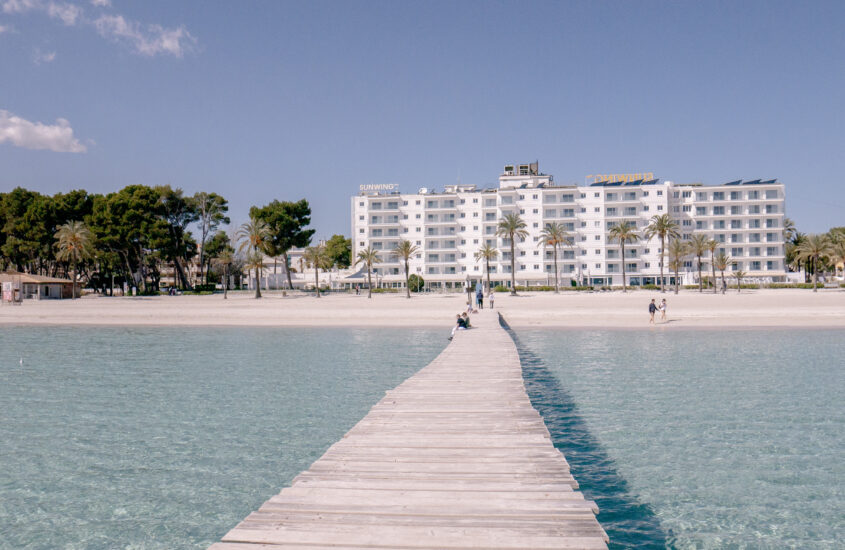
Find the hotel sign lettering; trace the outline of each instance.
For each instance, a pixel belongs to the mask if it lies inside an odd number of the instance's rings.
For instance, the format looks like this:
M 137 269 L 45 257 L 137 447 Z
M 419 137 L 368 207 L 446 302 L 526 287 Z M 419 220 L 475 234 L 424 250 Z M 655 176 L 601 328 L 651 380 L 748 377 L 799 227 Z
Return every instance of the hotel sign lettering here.
M 641 180 L 650 180 L 654 179 L 654 174 L 650 172 L 646 173 L 616 174 L 593 174 L 586 177 L 588 183 L 593 183 L 605 181 L 612 182 L 627 182 Z
M 390 184 L 363 184 L 359 186 L 359 190 L 363 192 L 370 191 L 395 191 L 399 189 L 399 184 L 392 183 Z

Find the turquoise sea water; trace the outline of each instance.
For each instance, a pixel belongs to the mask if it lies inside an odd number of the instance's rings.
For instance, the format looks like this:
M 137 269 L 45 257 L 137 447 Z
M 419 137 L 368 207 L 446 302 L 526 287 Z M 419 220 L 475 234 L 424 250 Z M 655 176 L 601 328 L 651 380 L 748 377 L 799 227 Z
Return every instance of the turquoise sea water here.
M 566 455 L 585 495 L 599 502 L 599 520 L 611 536 L 612 547 L 737 548 L 842 548 L 845 526 L 845 331 L 825 330 L 654 331 L 515 331 L 531 399 L 545 418 L 556 444 Z
M 348 430 L 388 390 L 431 361 L 446 343 L 444 331 L 364 329 L 140 328 L 4 327 L 0 333 L 0 549 L 134 549 L 205 548 L 307 467 Z M 845 351 L 845 331 L 655 331 L 516 331 L 529 394 L 548 424 L 556 445 L 564 451 L 584 492 L 601 506 L 600 520 L 616 548 L 837 548 L 845 536 L 843 517 L 845 382 L 841 366 Z
M 142 328 L 3 327 L 0 331 L 0 549 L 170 549 L 207 547 L 303 470 L 356 423 L 383 394 L 433 359 L 446 344 L 445 331 L 368 329 Z

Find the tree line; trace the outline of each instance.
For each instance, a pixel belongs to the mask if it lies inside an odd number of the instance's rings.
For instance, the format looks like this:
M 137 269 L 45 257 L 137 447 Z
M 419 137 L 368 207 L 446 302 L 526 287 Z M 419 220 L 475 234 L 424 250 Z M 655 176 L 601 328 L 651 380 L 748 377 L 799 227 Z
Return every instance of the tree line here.
M 172 268 L 177 285 L 186 290 L 224 278 L 220 275 L 238 274 L 250 259 L 244 247 L 237 248 L 245 226 L 258 221 L 264 227 L 265 243 L 251 251 L 281 258 L 290 273 L 289 253 L 292 248 L 308 246 L 315 231 L 309 228 L 311 209 L 305 198 L 297 202 L 277 201 L 250 210 L 250 221 L 231 235 L 222 228 L 230 223 L 228 200 L 216 193 L 203 191 L 187 196 L 181 189 L 170 186 L 131 185 L 112 193 L 98 194 L 77 190 L 50 196 L 19 187 L 0 195 L 0 269 L 55 277 L 80 274 L 83 281 L 100 292 L 111 293 L 115 285 L 125 285 L 141 293 L 159 292 L 163 269 Z M 350 241 L 337 234 L 327 243 L 332 265 L 349 266 L 349 252 L 342 247 Z

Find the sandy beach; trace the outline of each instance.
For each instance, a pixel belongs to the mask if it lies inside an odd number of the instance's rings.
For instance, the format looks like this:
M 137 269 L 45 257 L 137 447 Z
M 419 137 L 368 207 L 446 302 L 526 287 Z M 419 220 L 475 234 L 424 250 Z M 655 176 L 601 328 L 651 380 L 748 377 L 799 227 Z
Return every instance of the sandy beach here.
M 226 301 L 221 294 L 208 296 L 108 297 L 92 295 L 76 300 L 27 300 L 21 306 L 0 305 L 0 325 L 153 325 L 184 326 L 315 326 L 450 327 L 456 313 L 465 310 L 465 296 L 456 294 L 414 295 L 409 301 L 403 294 L 374 294 L 370 300 L 365 295 L 337 294 L 316 298 L 312 295 L 296 294 L 283 297 L 280 292 L 267 292 L 261 300 L 254 300 L 252 292 L 232 292 Z M 716 294 L 685 290 L 678 295 L 651 291 L 576 293 L 524 292 L 517 296 L 496 294 L 495 307 L 513 327 L 648 329 L 670 329 L 692 327 L 728 328 L 777 327 L 845 327 L 845 289 L 822 290 L 816 293 L 802 289 L 770 289 Z M 652 298 L 668 300 L 667 320 L 649 326 L 647 307 Z

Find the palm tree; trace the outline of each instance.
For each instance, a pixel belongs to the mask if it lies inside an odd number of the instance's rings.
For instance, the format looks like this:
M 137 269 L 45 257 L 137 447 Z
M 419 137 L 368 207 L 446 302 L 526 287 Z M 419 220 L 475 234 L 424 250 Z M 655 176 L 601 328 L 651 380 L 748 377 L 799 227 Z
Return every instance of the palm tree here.
M 650 239 L 655 236 L 659 237 L 661 242 L 660 253 L 660 280 L 661 292 L 665 292 L 664 265 L 664 252 L 666 239 L 675 239 L 680 238 L 679 227 L 669 214 L 656 215 L 651 218 L 651 223 L 646 227 L 645 238 Z
M 710 259 L 712 276 L 713 294 L 717 293 L 716 277 L 715 270 L 715 252 L 719 245 L 719 242 L 713 239 L 709 239 L 707 245 L 711 255 Z
M 528 234 L 525 223 L 517 213 L 505 214 L 498 224 L 497 231 L 498 236 L 509 239 L 511 252 L 510 256 L 511 264 L 511 295 L 516 295 L 515 272 L 515 238 L 524 239 Z
M 731 258 L 723 252 L 721 252 L 714 258 L 713 263 L 715 268 L 719 270 L 721 274 L 722 286 L 725 287 L 726 285 L 724 272 L 732 262 Z
M 57 249 L 56 258 L 61 261 L 67 261 L 71 263 L 72 269 L 72 298 L 77 298 L 77 267 L 78 263 L 94 256 L 93 235 L 83 222 L 75 221 L 71 221 L 59 227 L 55 234 L 56 244 Z
M 491 292 L 490 273 L 490 261 L 496 259 L 499 253 L 498 249 L 486 243 L 475 253 L 474 257 L 476 261 L 485 260 L 485 267 L 487 282 L 487 291 Z
M 260 252 L 248 252 L 244 260 L 244 267 L 249 274 L 249 270 L 255 270 L 256 274 L 256 293 L 255 298 L 261 298 L 260 287 L 260 273 L 263 269 L 264 254 Z
M 254 257 L 254 255 L 265 251 L 269 243 L 270 233 L 269 227 L 264 221 L 251 215 L 249 222 L 242 224 L 236 234 L 237 239 L 241 241 L 239 248 L 239 252 L 252 252 Z M 263 268 L 263 261 L 259 262 L 253 257 L 249 257 L 249 267 L 255 268 L 256 278 L 255 299 L 261 298 L 260 285 L 260 275 Z
M 404 263 L 404 267 L 406 283 L 406 296 L 409 300 L 411 298 L 410 291 L 410 286 L 409 279 L 410 275 L 409 270 L 409 259 L 419 251 L 419 247 L 407 240 L 403 239 L 399 241 L 391 253 L 399 259 L 402 259 Z
M 382 261 L 377 251 L 372 248 L 372 246 L 368 246 L 367 248 L 359 251 L 354 265 L 361 263 L 367 266 L 368 274 L 368 298 L 371 298 L 372 290 L 372 283 L 371 274 L 373 265 L 381 262 Z
M 833 249 L 830 240 L 827 235 L 821 234 L 807 236 L 805 240 L 796 249 L 797 254 L 796 259 L 800 261 L 804 261 L 806 266 L 811 261 L 813 266 L 813 275 L 812 279 L 813 287 L 813 291 L 817 293 L 817 275 L 820 265 L 821 260 L 832 255 Z
M 784 221 L 783 235 L 786 242 L 791 242 L 797 237 L 798 233 L 796 226 L 793 220 L 787 217 L 783 219 Z
M 669 248 L 669 267 L 674 270 L 675 276 L 675 293 L 677 296 L 679 289 L 679 271 L 683 264 L 685 257 L 689 255 L 689 242 L 675 238 L 670 241 Z
M 699 292 L 703 292 L 702 267 L 702 256 L 709 250 L 709 238 L 703 234 L 694 234 L 689 243 L 691 254 L 697 257 L 698 265 Z
M 639 240 L 639 236 L 636 231 L 636 226 L 628 221 L 623 221 L 612 226 L 608 232 L 608 238 L 612 241 L 618 241 L 620 245 L 621 251 L 622 274 L 623 280 L 623 292 L 627 292 L 626 281 L 625 256 L 625 243 L 634 243 Z
M 573 242 L 571 237 L 565 230 L 564 226 L 556 222 L 553 222 L 546 225 L 540 234 L 540 242 L 537 246 L 552 246 L 553 252 L 555 275 L 555 294 L 559 293 L 558 258 L 558 246 L 565 244 L 571 246 Z
M 327 269 L 331 262 L 324 245 L 320 244 L 319 245 L 307 247 L 304 251 L 303 256 L 304 260 L 312 267 L 314 268 L 315 276 L 315 283 L 316 297 L 320 299 L 319 278 L 319 268 Z
M 737 288 L 739 294 L 741 292 L 741 288 L 742 280 L 745 278 L 746 274 L 743 270 L 738 270 L 733 272 L 733 276 L 736 278 L 737 282 Z
M 831 259 L 834 264 L 834 273 L 836 268 L 836 264 L 843 263 L 843 276 L 845 276 L 845 239 L 841 239 L 833 245 L 833 249 L 831 255 Z
M 224 299 L 227 299 L 227 294 L 229 282 L 229 269 L 235 258 L 232 250 L 227 247 L 223 250 L 212 260 L 216 264 L 223 267 L 223 275 Z

